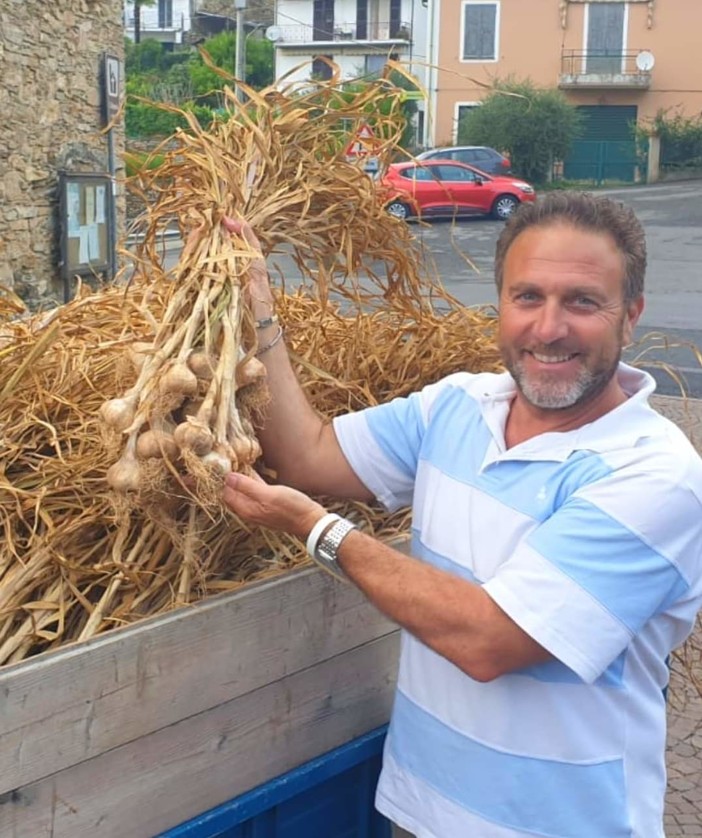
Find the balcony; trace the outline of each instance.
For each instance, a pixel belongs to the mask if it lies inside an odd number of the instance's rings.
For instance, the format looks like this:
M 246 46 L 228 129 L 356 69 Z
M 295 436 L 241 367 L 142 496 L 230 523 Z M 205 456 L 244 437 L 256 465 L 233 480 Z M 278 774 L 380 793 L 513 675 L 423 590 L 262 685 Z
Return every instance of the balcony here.
M 379 43 L 403 45 L 411 43 L 411 29 L 410 24 L 385 22 L 371 23 L 361 27 L 354 23 L 335 23 L 331 31 L 324 31 L 309 25 L 298 25 L 280 26 L 280 38 L 276 42 L 276 47 L 294 47 L 298 48 L 305 45 L 334 44 L 375 44 Z
M 558 85 L 562 89 L 634 89 L 645 90 L 649 88 L 651 83 L 651 69 L 640 69 L 646 63 L 636 59 L 645 52 L 641 50 L 616 53 L 607 53 L 577 50 L 563 50 L 561 58 L 561 68 Z

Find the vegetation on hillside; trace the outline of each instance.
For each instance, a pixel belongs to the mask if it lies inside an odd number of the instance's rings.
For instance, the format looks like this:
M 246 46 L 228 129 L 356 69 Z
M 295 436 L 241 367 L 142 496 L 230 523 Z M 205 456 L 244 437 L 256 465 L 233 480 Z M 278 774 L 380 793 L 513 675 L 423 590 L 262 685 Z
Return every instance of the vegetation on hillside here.
M 210 123 L 215 113 L 222 108 L 224 80 L 208 64 L 201 53 L 206 53 L 213 65 L 233 76 L 236 54 L 235 33 L 224 32 L 205 41 L 200 51 L 190 49 L 168 52 L 161 43 L 147 38 L 138 45 L 127 40 L 125 44 L 126 91 L 127 95 L 126 118 L 126 132 L 128 137 L 158 136 L 170 135 L 178 127 L 187 127 L 183 115 L 157 107 L 159 103 L 177 106 L 183 110 L 194 113 L 204 126 Z M 265 39 L 249 38 L 246 43 L 246 63 L 245 82 L 257 91 L 272 83 L 274 76 L 273 44 Z

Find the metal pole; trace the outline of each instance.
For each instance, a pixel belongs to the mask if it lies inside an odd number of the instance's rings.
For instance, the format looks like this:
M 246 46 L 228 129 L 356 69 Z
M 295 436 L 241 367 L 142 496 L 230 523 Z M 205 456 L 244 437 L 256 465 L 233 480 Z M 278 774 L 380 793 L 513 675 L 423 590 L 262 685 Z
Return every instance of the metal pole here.
M 244 11 L 246 7 L 246 0 L 235 0 L 236 18 L 236 50 L 235 75 L 238 81 L 245 82 L 246 64 L 245 54 L 244 21 Z M 239 101 L 243 101 L 243 92 L 240 86 L 237 84 L 237 94 Z
M 108 160 L 108 171 L 110 178 L 110 196 L 108 202 L 108 210 L 109 232 L 108 239 L 110 274 L 110 280 L 114 280 L 118 270 L 117 261 L 116 245 L 118 236 L 117 221 L 117 192 L 116 169 L 116 161 L 114 141 L 114 130 L 110 128 L 107 132 Z

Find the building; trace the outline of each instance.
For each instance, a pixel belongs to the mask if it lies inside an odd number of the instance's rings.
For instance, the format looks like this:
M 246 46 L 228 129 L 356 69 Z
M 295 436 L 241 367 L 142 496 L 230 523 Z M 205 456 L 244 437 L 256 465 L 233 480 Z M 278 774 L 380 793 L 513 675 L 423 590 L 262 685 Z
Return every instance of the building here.
M 102 82 L 104 53 L 115 56 L 109 67 L 118 67 L 123 53 L 122 0 L 104 0 L 100 3 L 47 4 L 45 0 L 14 0 L 0 3 L 0 111 L 3 117 L 0 123 L 0 285 L 11 289 L 33 307 L 49 306 L 62 300 L 66 289 L 61 273 L 62 254 L 60 244 L 66 225 L 62 225 L 60 206 L 62 176 L 109 178 L 110 160 L 108 136 L 104 134 L 104 88 L 109 89 L 118 106 L 121 90 L 119 75 L 111 74 L 109 86 Z M 106 219 L 102 211 L 107 188 L 104 182 L 97 188 L 86 184 L 82 195 L 90 195 L 90 206 L 77 192 L 69 191 L 67 245 L 69 251 L 86 249 L 91 264 L 105 256 Z M 117 180 L 123 174 L 119 162 L 124 143 L 122 122 L 118 121 L 111 131 L 117 165 Z M 117 226 L 124 212 L 122 186 L 117 184 Z
M 433 0 L 431 25 L 437 33 L 436 63 L 440 68 L 429 78 L 429 99 L 435 119 L 426 141 L 433 146 L 455 143 L 460 116 L 479 104 L 496 78 L 527 77 L 541 87 L 559 87 L 573 104 L 584 110 L 584 136 L 566 164 L 565 177 L 587 177 L 596 173 L 612 179 L 631 180 L 635 175 L 631 124 L 645 122 L 661 110 L 678 110 L 690 117 L 702 113 L 702 63 L 695 58 L 702 29 L 702 3 L 683 0 L 442 0 Z
M 140 39 L 155 39 L 170 49 L 177 45 L 190 43 L 229 30 L 236 30 L 237 5 L 234 0 L 154 0 L 148 5 L 140 4 Z M 247 32 L 273 23 L 273 0 L 241 0 L 244 4 L 243 17 Z M 126 36 L 135 41 L 135 0 L 124 0 L 124 24 Z
M 191 30 L 194 7 L 193 0 L 157 0 L 151 5 L 141 4 L 139 10 L 141 39 L 153 39 L 171 47 L 184 42 L 184 35 Z M 135 1 L 127 0 L 124 4 L 124 19 L 125 35 L 135 41 Z
M 424 87 L 427 77 L 427 30 L 428 10 L 423 0 L 277 0 L 275 14 L 275 25 L 267 34 L 276 44 L 276 78 L 286 77 L 286 82 L 304 81 L 313 77 L 328 78 L 332 71 L 325 58 L 339 66 L 342 80 L 377 75 L 383 68 L 389 58 L 402 62 Z M 419 114 L 419 135 L 423 135 L 423 104 Z

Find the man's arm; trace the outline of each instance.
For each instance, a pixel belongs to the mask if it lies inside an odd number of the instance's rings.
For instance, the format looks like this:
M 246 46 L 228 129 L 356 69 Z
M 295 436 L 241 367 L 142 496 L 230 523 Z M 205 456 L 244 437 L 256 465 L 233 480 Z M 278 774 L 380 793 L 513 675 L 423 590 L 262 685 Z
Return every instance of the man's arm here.
M 352 470 L 342 452 L 331 424 L 323 420 L 310 405 L 293 371 L 283 340 L 279 340 L 266 349 L 277 337 L 280 326 L 275 322 L 258 330 L 259 348 L 259 359 L 265 364 L 271 400 L 267 407 L 265 421 L 257 430 L 266 465 L 276 473 L 279 482 L 312 494 L 322 494 L 356 500 L 369 501 L 373 496 Z M 265 321 L 274 315 L 274 304 L 265 263 L 261 258 L 253 262 L 249 271 L 249 300 L 255 320 Z M 242 235 L 251 246 L 260 251 L 259 243 L 248 224 L 226 218 L 224 224 L 229 231 Z
M 427 645 L 476 680 L 488 681 L 508 672 L 551 659 L 551 655 L 502 611 L 481 587 L 405 555 L 358 531 L 351 531 L 342 542 L 339 552 L 339 565 L 376 607 Z M 248 522 L 285 531 L 305 540 L 314 525 L 325 513 L 324 508 L 300 492 L 280 486 L 270 486 L 259 480 L 232 473 L 228 476 L 223 498 L 229 507 Z

